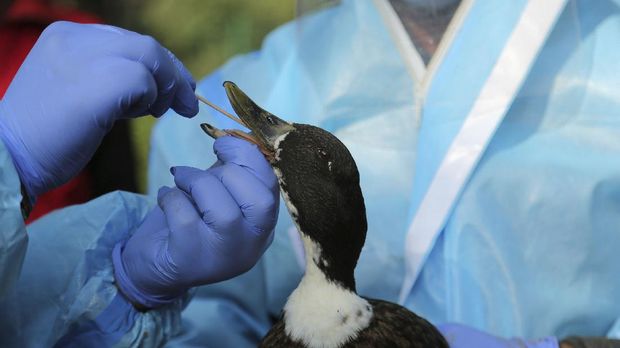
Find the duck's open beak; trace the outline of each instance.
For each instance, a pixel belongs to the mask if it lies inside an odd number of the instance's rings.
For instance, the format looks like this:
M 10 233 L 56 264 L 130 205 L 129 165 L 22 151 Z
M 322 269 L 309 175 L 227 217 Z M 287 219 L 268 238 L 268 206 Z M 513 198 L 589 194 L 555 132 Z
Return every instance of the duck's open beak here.
M 227 81 L 223 84 L 232 107 L 236 113 L 251 131 L 253 136 L 268 150 L 273 152 L 276 139 L 282 135 L 287 133 L 294 129 L 292 125 L 261 108 L 253 101 L 238 87 L 233 82 Z
M 232 115 L 227 114 L 227 116 L 250 129 L 252 133 L 248 134 L 240 130 L 220 130 L 206 123 L 200 124 L 203 131 L 213 138 L 218 138 L 225 135 L 232 135 L 244 139 L 257 145 L 261 151 L 270 162 L 274 160 L 275 144 L 276 140 L 282 135 L 294 130 L 294 126 L 287 122 L 264 110 L 255 103 L 242 91 L 233 82 L 225 81 L 224 86 L 229 100 L 233 108 L 241 120 Z

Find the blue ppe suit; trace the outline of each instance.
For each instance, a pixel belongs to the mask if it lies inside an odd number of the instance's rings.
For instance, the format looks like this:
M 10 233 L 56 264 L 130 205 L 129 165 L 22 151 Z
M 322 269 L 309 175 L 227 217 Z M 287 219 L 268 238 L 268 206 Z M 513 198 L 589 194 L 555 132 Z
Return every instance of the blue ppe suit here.
M 564 6 L 502 121 L 450 212 L 411 291 L 406 294 L 405 305 L 435 323 L 460 322 L 499 336 L 533 338 L 547 336 L 588 335 L 618 337 L 620 333 L 620 232 L 620 76 L 616 67 L 619 60 L 620 0 L 572 0 Z M 459 24 L 447 31 L 451 41 L 433 66 L 433 73 L 419 78 L 409 73 L 406 61 L 379 10 L 382 1 L 348 1 L 282 26 L 267 37 L 260 52 L 236 57 L 199 83 L 196 91 L 230 110 L 221 82 L 231 79 L 262 107 L 289 121 L 315 124 L 332 132 L 348 146 L 358 164 L 370 228 L 356 271 L 357 289 L 361 295 L 397 301 L 405 273 L 404 241 L 409 225 L 430 182 L 523 11 L 526 1 L 463 1 L 468 10 L 457 13 Z M 183 315 L 184 331 L 170 346 L 253 346 L 270 327 L 303 273 L 303 259 L 296 233 L 285 207 L 281 207 L 274 243 L 252 271 L 232 280 L 200 288 Z M 205 121 L 224 129 L 239 127 L 214 112 L 205 109 L 192 121 L 168 116 L 159 121 L 153 133 L 149 172 L 149 190 L 153 193 L 173 180 L 164 173 L 169 166 L 184 165 L 206 168 L 214 159 L 208 150 L 212 141 L 201 132 L 198 125 Z
M 130 236 L 139 225 L 152 205 L 152 200 L 140 195 L 120 192 L 111 193 L 85 204 L 69 207 L 52 213 L 29 225 L 27 231 L 20 210 L 20 181 L 9 154 L 0 141 L 0 215 L 2 226 L 0 233 L 0 285 L 2 292 L 0 299 L 0 342 L 3 347 L 17 347 L 86 346 L 157 346 L 179 332 L 180 326 L 180 313 L 187 301 L 187 295 L 167 306 L 146 312 L 139 312 L 120 295 L 115 285 L 111 257 L 113 247 L 119 241 Z
M 0 179 L 0 221 L 2 221 L 4 226 L 0 234 L 0 298 L 4 296 L 14 285 L 18 278 L 21 270 L 28 240 L 20 207 L 21 198 L 20 185 L 20 180 L 11 159 L 2 142 L 0 142 Z

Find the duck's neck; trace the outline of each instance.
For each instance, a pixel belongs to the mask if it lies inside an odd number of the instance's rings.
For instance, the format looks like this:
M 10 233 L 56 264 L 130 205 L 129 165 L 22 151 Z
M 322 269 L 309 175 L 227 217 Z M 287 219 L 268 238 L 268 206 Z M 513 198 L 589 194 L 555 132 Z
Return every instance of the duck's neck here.
M 354 273 L 358 258 L 359 253 L 349 249 L 356 247 L 349 245 L 331 245 L 323 246 L 304 234 L 300 233 L 304 246 L 306 261 L 306 270 L 305 277 L 312 279 L 317 278 L 315 273 L 320 272 L 322 277 L 343 289 L 356 294 L 356 285 Z
M 284 316 L 286 333 L 295 340 L 303 342 L 309 347 L 337 347 L 356 337 L 359 332 L 368 326 L 372 317 L 372 307 L 367 301 L 356 294 L 353 274 L 355 265 L 342 269 L 338 267 L 338 257 L 327 257 L 320 245 L 307 236 L 301 233 L 306 256 L 306 269 L 305 274 L 300 283 L 290 296 L 284 308 Z M 344 262 L 345 267 L 351 262 Z
M 356 288 L 354 272 L 357 261 L 357 253 L 352 260 L 352 253 L 346 250 L 340 252 L 323 247 L 318 243 L 303 233 L 300 234 L 304 246 L 306 266 L 305 273 L 302 282 L 309 282 L 313 283 L 320 282 L 326 282 L 334 284 L 338 289 L 356 294 Z

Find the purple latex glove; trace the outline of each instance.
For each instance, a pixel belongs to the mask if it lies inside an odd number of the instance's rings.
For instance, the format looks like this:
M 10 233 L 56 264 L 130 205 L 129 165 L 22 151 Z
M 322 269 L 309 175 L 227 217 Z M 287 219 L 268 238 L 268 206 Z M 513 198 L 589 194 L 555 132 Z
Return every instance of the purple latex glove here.
M 170 106 L 183 116 L 194 116 L 198 111 L 197 99 L 194 94 L 195 83 L 186 69 L 168 50 L 158 44 L 153 38 L 111 26 L 78 24 L 67 22 L 55 22 L 45 29 L 25 60 L 8 88 L 0 106 L 0 136 L 11 155 L 22 182 L 31 198 L 68 181 L 82 169 L 91 158 L 104 136 L 118 119 L 135 117 L 150 114 L 161 116 Z
M 273 239 L 273 232 L 278 215 L 279 191 L 277 181 L 271 167 L 255 145 L 231 136 L 225 136 L 216 140 L 213 146 L 219 161 L 207 171 L 188 167 L 176 167 L 171 169 L 175 178 L 176 188 L 161 188 L 158 195 L 158 206 L 149 213 L 143 223 L 127 242 L 116 246 L 113 255 L 117 284 L 123 293 L 135 304 L 150 308 L 170 302 L 191 287 L 225 280 L 246 272 L 256 263 Z
M 506 339 L 493 336 L 473 328 L 458 324 L 444 324 L 436 326 L 448 342 L 451 348 L 469 348 L 473 347 L 496 348 L 559 348 L 558 340 L 554 337 L 548 337 L 533 341 L 527 341 L 518 338 Z

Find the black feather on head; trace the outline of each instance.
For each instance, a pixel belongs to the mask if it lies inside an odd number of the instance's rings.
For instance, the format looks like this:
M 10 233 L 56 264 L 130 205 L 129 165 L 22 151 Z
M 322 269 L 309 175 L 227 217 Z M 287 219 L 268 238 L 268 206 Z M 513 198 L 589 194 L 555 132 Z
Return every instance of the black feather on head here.
M 367 225 L 364 201 L 359 183 L 359 174 L 354 160 L 345 145 L 331 133 L 315 126 L 300 124 L 293 124 L 294 130 L 290 131 L 277 145 L 275 158 L 272 164 L 280 173 L 281 188 L 295 208 L 291 213 L 302 232 L 316 242 L 320 247 L 322 260 L 316 262 L 329 279 L 340 283 L 351 290 L 355 290 L 353 272 L 365 240 Z

